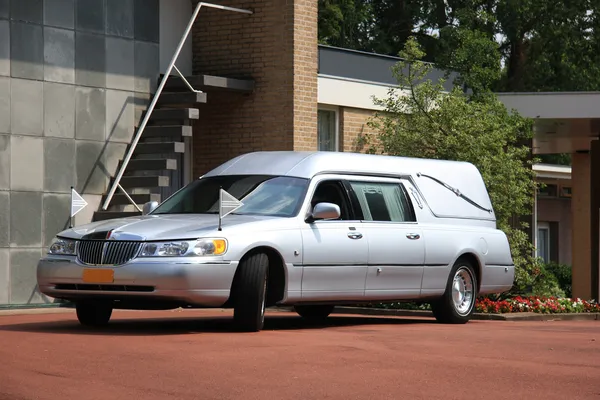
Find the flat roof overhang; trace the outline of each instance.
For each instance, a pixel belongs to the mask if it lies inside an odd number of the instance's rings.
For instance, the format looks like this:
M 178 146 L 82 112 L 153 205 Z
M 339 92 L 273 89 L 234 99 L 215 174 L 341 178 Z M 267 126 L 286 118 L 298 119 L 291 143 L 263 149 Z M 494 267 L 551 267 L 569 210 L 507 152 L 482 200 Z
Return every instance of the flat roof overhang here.
M 535 120 L 535 131 L 533 143 L 533 149 L 535 154 L 571 153 L 582 151 L 589 151 L 591 141 L 597 139 L 600 133 L 600 92 L 519 92 L 515 93 L 497 93 L 499 99 L 507 108 L 515 110 L 524 116 Z

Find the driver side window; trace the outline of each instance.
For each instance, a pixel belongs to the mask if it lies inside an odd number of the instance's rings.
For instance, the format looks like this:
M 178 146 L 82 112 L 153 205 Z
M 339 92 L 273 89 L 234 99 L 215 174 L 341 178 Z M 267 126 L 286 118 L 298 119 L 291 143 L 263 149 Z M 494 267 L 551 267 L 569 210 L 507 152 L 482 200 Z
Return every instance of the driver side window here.
M 341 217 L 337 220 L 349 220 L 354 219 L 351 210 L 350 204 L 347 193 L 343 184 L 340 180 L 327 180 L 319 183 L 316 188 L 311 200 L 311 212 L 317 203 L 332 203 L 338 205 L 340 209 Z

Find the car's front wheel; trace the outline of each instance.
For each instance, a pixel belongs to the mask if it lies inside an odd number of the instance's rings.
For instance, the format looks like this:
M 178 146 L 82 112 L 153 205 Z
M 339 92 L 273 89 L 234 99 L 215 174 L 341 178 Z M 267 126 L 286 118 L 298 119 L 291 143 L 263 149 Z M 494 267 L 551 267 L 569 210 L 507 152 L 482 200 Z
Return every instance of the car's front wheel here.
M 458 260 L 454 265 L 449 276 L 445 292 L 441 298 L 431 303 L 431 306 L 434 316 L 438 322 L 454 324 L 463 324 L 469 321 L 474 311 L 478 285 L 475 271 L 471 263 L 465 260 Z
M 108 302 L 78 301 L 80 302 L 76 302 L 76 315 L 81 325 L 88 326 L 94 326 L 94 327 L 106 325 L 109 321 L 111 317 L 113 309 L 112 304 Z
M 264 319 L 266 304 L 266 299 L 268 272 L 268 258 L 266 254 L 260 253 L 256 253 L 251 255 L 243 260 L 238 267 L 238 275 L 235 283 L 234 304 L 234 322 L 238 329 L 242 331 L 249 331 L 253 332 L 260 331 L 264 325 Z

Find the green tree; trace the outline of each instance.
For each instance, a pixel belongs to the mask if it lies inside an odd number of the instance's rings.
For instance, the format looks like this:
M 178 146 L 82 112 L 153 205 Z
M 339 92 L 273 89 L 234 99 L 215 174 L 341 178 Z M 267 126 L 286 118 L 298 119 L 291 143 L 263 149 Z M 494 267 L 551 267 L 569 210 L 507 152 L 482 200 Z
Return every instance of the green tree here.
M 438 67 L 459 72 L 464 79 L 462 83 L 477 92 L 483 89 L 497 91 L 555 91 L 598 90 L 600 82 L 600 3 L 596 0 L 571 0 L 567 2 L 540 0 L 319 0 L 319 36 L 321 43 L 396 56 L 403 48 L 409 36 L 415 36 L 426 52 L 425 60 L 435 63 Z
M 318 25 L 318 33 L 319 43 L 339 47 L 360 50 L 368 50 L 369 36 L 371 21 L 370 2 L 366 0 L 319 0 L 318 5 L 319 12 Z
M 531 270 L 538 265 L 533 258 L 533 248 L 524 229 L 524 223 L 516 226 L 511 222 L 513 215 L 528 214 L 531 207 L 536 186 L 531 165 L 530 148 L 522 144 L 532 137 L 532 121 L 506 109 L 492 92 L 473 98 L 468 96 L 458 87 L 448 93 L 444 90 L 443 81 L 433 82 L 425 78 L 433 65 L 422 61 L 425 55 L 415 38 L 410 38 L 401 54 L 403 60 L 394 67 L 393 72 L 399 83 L 399 88 L 392 88 L 386 98 L 374 98 L 375 103 L 383 108 L 367 123 L 376 133 L 376 142 L 365 140 L 371 152 L 376 151 L 392 155 L 465 161 L 472 163 L 479 168 L 489 192 L 497 220 L 497 226 L 507 234 L 517 271 L 516 288 L 521 290 L 533 283 L 534 275 Z

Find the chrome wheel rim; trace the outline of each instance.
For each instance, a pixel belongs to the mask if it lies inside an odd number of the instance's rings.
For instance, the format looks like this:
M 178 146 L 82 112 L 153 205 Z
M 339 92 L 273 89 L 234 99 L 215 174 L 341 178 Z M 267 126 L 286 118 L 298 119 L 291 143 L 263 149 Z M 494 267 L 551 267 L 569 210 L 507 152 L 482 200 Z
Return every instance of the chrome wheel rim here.
M 472 274 L 466 267 L 460 267 L 456 272 L 453 279 L 452 290 L 452 298 L 455 309 L 459 315 L 466 315 L 471 311 L 474 299 L 474 288 Z
M 263 294 L 261 306 L 261 319 L 264 320 L 264 317 L 266 305 L 266 293 L 267 283 L 267 279 L 266 276 L 263 285 Z

